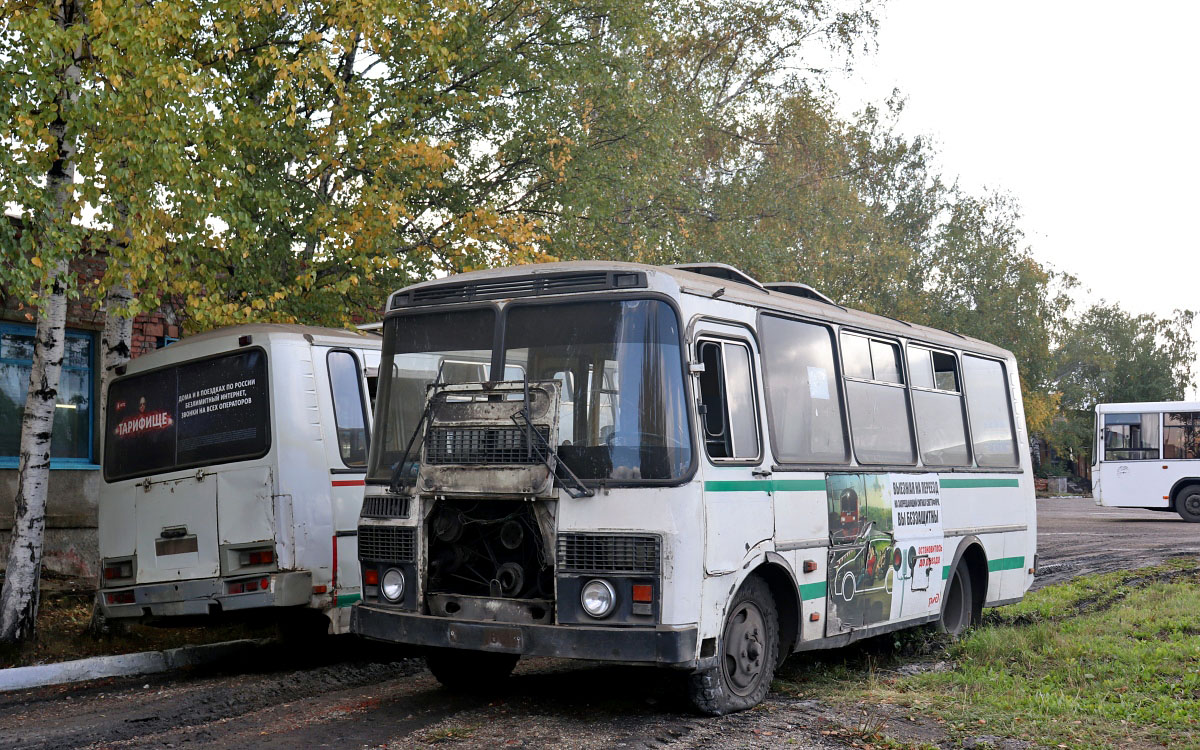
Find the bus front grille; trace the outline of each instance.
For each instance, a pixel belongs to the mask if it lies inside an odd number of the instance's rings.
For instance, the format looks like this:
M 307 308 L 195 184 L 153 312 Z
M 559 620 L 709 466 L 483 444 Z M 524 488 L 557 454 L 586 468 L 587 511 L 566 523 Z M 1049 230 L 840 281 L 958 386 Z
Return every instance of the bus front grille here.
M 407 518 L 409 514 L 409 498 L 394 496 L 369 496 L 364 498 L 361 514 L 362 517 L 371 518 Z
M 360 526 L 358 530 L 358 543 L 359 559 L 366 561 L 373 561 L 407 563 L 415 562 L 416 538 L 416 529 L 411 527 L 381 526 Z
M 560 572 L 581 573 L 609 573 L 657 575 L 661 568 L 661 541 L 658 536 L 648 535 L 601 534 L 581 533 L 563 533 L 558 536 L 557 545 L 558 564 Z
M 527 449 L 525 428 L 516 426 L 510 427 L 431 427 L 426 443 L 426 461 L 432 465 L 464 465 L 487 464 L 525 465 L 541 463 L 537 453 Z M 549 432 L 545 426 L 536 426 L 536 431 L 547 441 Z

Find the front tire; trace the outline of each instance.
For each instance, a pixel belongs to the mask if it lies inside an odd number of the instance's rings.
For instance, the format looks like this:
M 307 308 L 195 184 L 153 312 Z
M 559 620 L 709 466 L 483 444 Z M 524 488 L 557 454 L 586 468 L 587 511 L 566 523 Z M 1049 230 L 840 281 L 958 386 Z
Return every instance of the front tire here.
M 514 669 L 519 660 L 519 655 L 446 648 L 431 648 L 426 651 L 425 658 L 427 666 L 436 679 L 446 688 L 454 691 L 478 693 L 493 692 L 503 685 Z
M 761 702 L 768 693 L 779 658 L 778 617 L 774 600 L 765 582 L 753 576 L 741 586 L 730 605 L 718 646 L 717 666 L 689 675 L 687 689 L 689 701 L 699 712 L 709 715 L 722 715 L 751 708 Z
M 1192 484 L 1182 488 L 1177 492 L 1174 507 L 1175 511 L 1186 521 L 1192 523 L 1200 523 L 1200 485 Z
M 939 631 L 956 637 L 962 634 L 977 621 L 971 578 L 965 562 L 960 562 L 956 567 L 946 589 L 941 612 L 937 625 Z

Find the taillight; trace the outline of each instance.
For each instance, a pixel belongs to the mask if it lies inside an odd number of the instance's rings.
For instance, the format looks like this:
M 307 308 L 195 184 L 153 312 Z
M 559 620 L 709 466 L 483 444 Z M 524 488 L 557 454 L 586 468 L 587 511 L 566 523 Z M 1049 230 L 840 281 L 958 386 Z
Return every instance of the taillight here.
M 241 567 L 269 565 L 274 562 L 274 550 L 269 549 L 243 550 L 239 552 L 239 562 Z
M 260 579 L 233 582 L 227 583 L 227 594 L 237 594 L 268 590 L 270 582 L 269 577 L 264 577 Z
M 377 569 L 367 569 L 363 575 L 363 580 L 366 585 L 379 585 L 379 573 Z
M 119 592 L 106 594 L 106 599 L 108 604 L 133 604 L 136 598 L 133 590 Z
M 103 567 L 102 577 L 106 580 L 114 580 L 132 578 L 133 574 L 132 561 L 122 561 L 114 563 L 106 563 Z

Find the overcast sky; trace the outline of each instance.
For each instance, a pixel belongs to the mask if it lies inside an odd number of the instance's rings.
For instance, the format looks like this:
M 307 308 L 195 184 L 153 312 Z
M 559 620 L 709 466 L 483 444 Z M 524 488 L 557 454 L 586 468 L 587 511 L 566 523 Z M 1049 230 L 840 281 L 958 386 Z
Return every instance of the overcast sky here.
M 891 0 L 884 9 L 876 54 L 858 60 L 854 71 L 836 85 L 844 111 L 851 112 L 870 101 L 881 102 L 897 87 L 909 101 L 899 124 L 905 133 L 930 135 L 939 146 L 941 171 L 971 190 L 996 189 L 1015 195 L 1024 212 L 1023 227 L 1036 258 L 1075 275 L 1082 283 L 1081 299 L 1118 301 L 1126 310 L 1169 315 L 1174 308 L 1200 309 L 1200 234 L 1196 230 L 1200 192 L 1200 104 L 1198 98 L 1200 3 L 1185 0 L 1124 3 L 1048 0 Z

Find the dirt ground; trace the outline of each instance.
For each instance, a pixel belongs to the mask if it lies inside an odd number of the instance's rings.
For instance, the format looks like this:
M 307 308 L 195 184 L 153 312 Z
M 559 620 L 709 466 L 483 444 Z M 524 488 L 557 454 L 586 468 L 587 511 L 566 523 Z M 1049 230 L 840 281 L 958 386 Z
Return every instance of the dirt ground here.
M 809 748 L 865 747 L 880 729 L 897 740 L 955 747 L 937 724 L 887 708 L 836 709 L 804 694 L 774 693 L 756 710 L 712 720 L 689 714 L 679 702 L 671 674 L 654 670 L 603 666 L 544 659 L 522 661 L 505 694 L 486 699 L 451 694 L 441 689 L 416 658 L 380 663 L 350 641 L 301 654 L 278 646 L 265 647 L 255 659 L 225 669 L 113 680 L 0 694 L 0 748 L 85 747 L 219 747 L 308 748 L 413 747 L 662 748 L 718 745 L 730 748 L 790 747 Z M 1149 565 L 1179 554 L 1200 555 L 1200 528 L 1164 512 L 1097 508 L 1089 498 L 1039 500 L 1039 586 L 1090 573 Z M 967 739 L 965 746 L 1025 747 L 1020 743 L 982 736 Z M 869 644 L 848 647 L 845 652 L 873 647 Z

